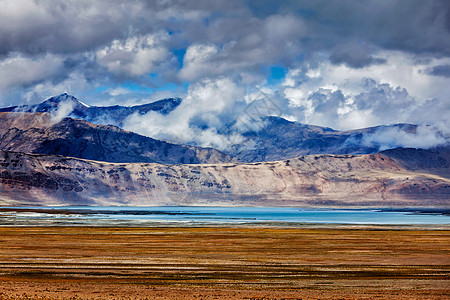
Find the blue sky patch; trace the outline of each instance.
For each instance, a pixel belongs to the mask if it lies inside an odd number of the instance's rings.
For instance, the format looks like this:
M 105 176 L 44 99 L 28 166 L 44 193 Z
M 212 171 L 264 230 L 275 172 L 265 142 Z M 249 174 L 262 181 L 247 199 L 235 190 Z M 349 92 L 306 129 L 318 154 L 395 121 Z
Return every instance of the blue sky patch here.
M 286 68 L 285 68 L 278 66 L 273 66 L 269 68 L 269 74 L 267 79 L 267 83 L 271 86 L 279 84 L 285 77 L 287 72 Z

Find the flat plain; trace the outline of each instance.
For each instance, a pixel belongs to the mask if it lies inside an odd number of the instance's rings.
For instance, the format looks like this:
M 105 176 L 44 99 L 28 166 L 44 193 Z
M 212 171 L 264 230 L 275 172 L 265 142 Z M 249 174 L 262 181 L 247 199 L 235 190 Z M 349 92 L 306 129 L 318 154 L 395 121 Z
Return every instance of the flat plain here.
M 359 227 L 354 228 L 283 228 L 237 227 L 163 228 L 60 227 L 0 227 L 0 299 L 450 299 L 450 229 L 431 230 Z

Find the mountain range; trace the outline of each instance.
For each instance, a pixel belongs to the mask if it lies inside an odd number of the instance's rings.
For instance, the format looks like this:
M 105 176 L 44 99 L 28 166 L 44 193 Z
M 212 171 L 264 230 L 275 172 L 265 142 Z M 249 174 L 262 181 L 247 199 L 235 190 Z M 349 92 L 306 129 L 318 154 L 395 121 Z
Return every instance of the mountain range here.
M 162 141 L 118 128 L 128 116 L 153 111 L 166 115 L 178 107 L 182 99 L 170 98 L 144 105 L 128 107 L 121 106 L 103 107 L 90 106 L 65 93 L 38 104 L 0 108 L 0 205 L 210 205 L 263 205 L 364 207 L 447 206 L 450 199 L 450 148 L 448 142 L 431 149 L 416 149 L 398 148 L 380 152 L 377 143 L 367 143 L 367 137 L 385 129 L 414 136 L 419 128 L 412 124 L 400 124 L 345 131 L 293 122 L 277 117 L 263 117 L 264 127 L 257 131 L 242 132 L 243 136 L 253 147 L 240 149 L 226 149 L 222 152 L 211 148 L 204 148 Z M 54 118 L 63 106 L 69 107 L 70 117 Z M 101 125 L 110 123 L 117 125 Z
M 188 163 L 192 164 L 205 163 L 229 162 L 234 161 L 232 157 L 214 149 L 180 145 L 154 139 L 123 130 L 113 125 L 96 125 L 83 120 L 69 118 L 65 118 L 58 122 L 53 122 L 51 116 L 46 113 L 18 113 L 14 112 L 8 113 L 2 112 L 0 116 L 0 150 L 38 154 L 58 155 L 110 162 L 130 163 L 136 162 L 172 164 Z
M 259 122 L 263 125 L 257 130 L 248 130 L 240 133 L 245 140 L 236 147 L 232 145 L 222 151 L 229 156 L 233 156 L 238 162 L 254 162 L 269 161 L 293 158 L 300 155 L 319 154 L 365 154 L 376 153 L 381 149 L 379 144 L 367 141 L 368 136 L 388 130 L 395 130 L 413 136 L 417 133 L 417 125 L 411 124 L 398 124 L 343 131 L 335 130 L 331 128 L 304 124 L 289 121 L 280 117 L 270 116 L 263 116 Z M 4 108 L 0 108 L 0 112 L 44 113 L 57 114 L 62 107 L 67 108 L 66 114 L 73 119 L 83 120 L 97 125 L 90 126 L 100 129 L 100 125 L 111 125 L 122 128 L 126 119 L 134 114 L 143 115 L 151 111 L 166 115 L 178 107 L 182 100 L 178 98 L 169 98 L 142 105 L 128 107 L 124 106 L 90 106 L 67 94 L 62 94 L 51 98 L 39 104 L 16 106 Z M 46 151 L 33 153 L 55 154 L 68 155 L 67 153 L 53 153 L 46 148 Z M 193 160 L 184 162 L 192 163 L 204 163 L 208 161 Z M 142 161 L 141 158 L 134 159 L 121 162 L 135 162 Z M 76 157 L 92 159 L 92 157 L 69 154 Z M 1 147 L 1 149 L 14 151 L 14 148 L 7 148 Z M 224 155 L 224 162 L 231 161 Z M 8 126 L 3 126 L 2 132 L 6 130 Z M 178 143 L 176 141 L 172 141 L 168 144 Z M 448 142 L 450 137 L 445 137 Z M 76 120 L 77 126 L 81 126 Z M 40 137 L 41 141 L 46 138 Z M 53 136 L 59 134 L 54 132 Z M 29 114 L 28 118 L 32 118 Z M 105 159 L 97 157 L 101 160 Z
M 387 129 L 392 130 L 397 130 L 406 134 L 415 135 L 418 126 L 411 124 L 396 124 L 388 126 L 381 126 L 345 131 L 340 131 L 325 127 L 303 124 L 286 120 L 280 117 L 269 116 L 263 118 L 264 126 L 260 130 L 244 132 L 243 134 L 247 141 L 254 145 L 251 149 L 243 149 L 236 153 L 230 153 L 243 162 L 248 162 L 269 161 L 293 158 L 301 155 L 320 154 L 368 154 L 378 152 L 380 147 L 375 143 L 367 142 L 366 138 L 369 136 Z
M 128 117 L 134 114 L 144 115 L 150 111 L 155 111 L 163 114 L 167 114 L 177 107 L 181 102 L 181 98 L 170 98 L 164 99 L 147 104 L 128 107 L 129 106 L 118 106 L 120 105 L 102 107 L 100 106 L 91 106 L 84 103 L 72 96 L 65 93 L 58 96 L 52 97 L 42 103 L 33 105 L 25 105 L 0 108 L 0 112 L 24 112 L 31 113 L 54 112 L 58 110 L 62 104 L 66 105 L 70 110 L 69 116 L 76 118 L 85 120 L 94 123 L 108 125 L 108 124 L 115 125 L 120 127 L 123 126 L 123 121 Z

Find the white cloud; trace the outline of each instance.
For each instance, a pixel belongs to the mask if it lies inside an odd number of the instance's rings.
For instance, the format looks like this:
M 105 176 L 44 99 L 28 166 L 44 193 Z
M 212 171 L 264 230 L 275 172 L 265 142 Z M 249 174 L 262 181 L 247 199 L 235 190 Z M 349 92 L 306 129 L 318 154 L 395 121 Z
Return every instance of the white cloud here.
M 406 89 L 409 93 L 419 101 L 423 102 L 427 99 L 436 97 L 440 97 L 450 94 L 450 87 L 444 78 L 430 76 L 423 71 L 430 65 L 435 65 L 446 62 L 450 62 L 450 59 L 445 58 L 441 59 L 426 60 L 421 62 L 417 60 L 415 56 L 401 51 L 379 51 L 377 56 L 386 60 L 386 64 L 373 65 L 358 69 L 354 69 L 344 65 L 335 66 L 325 60 L 319 65 L 318 70 L 321 75 L 323 83 L 328 84 L 335 84 L 346 93 L 356 93 L 361 92 L 364 87 L 360 83 L 362 78 L 371 78 L 380 83 L 387 83 L 393 86 L 399 86 Z
M 183 63 L 183 67 L 180 73 L 180 78 L 183 80 L 194 80 L 206 74 L 215 73 L 214 70 L 217 66 L 212 60 L 214 56 L 218 53 L 218 49 L 213 45 L 208 45 L 198 44 L 189 46 L 184 56 Z
M 450 86 L 446 78 L 429 75 L 425 70 L 431 66 L 444 64 L 448 59 L 444 58 L 438 59 L 418 60 L 412 55 L 397 51 L 380 51 L 377 55 L 387 60 L 386 64 L 372 65 L 356 69 L 343 65 L 334 65 L 321 56 L 319 63 L 311 67 L 307 64 L 299 68 L 289 70 L 281 87 L 284 97 L 290 100 L 290 108 L 299 107 L 304 108 L 301 115 L 296 115 L 297 121 L 332 127 L 338 129 L 349 129 L 403 122 L 433 124 L 443 120 L 450 112 Z M 337 91 L 343 94 L 343 99 L 338 101 L 330 95 Z M 322 94 L 323 99 L 319 101 L 318 94 Z
M 244 90 L 238 86 L 232 81 L 226 78 L 221 78 L 214 80 L 205 80 L 199 83 L 191 85 L 183 102 L 172 112 L 164 116 L 156 112 L 150 112 L 144 115 L 133 115 L 126 119 L 124 123 L 124 128 L 150 137 L 174 141 L 181 143 L 195 144 L 206 147 L 215 147 L 219 149 L 224 149 L 227 145 L 238 138 L 235 136 L 223 136 L 217 132 L 228 122 L 233 121 L 237 114 L 236 99 L 243 99 Z
M 114 96 L 125 95 L 130 93 L 131 91 L 122 87 L 116 87 L 118 88 L 109 89 L 107 92 L 109 95 Z
M 398 128 L 381 128 L 374 133 L 364 135 L 362 142 L 367 146 L 372 147 L 377 147 L 380 151 L 399 147 L 410 148 L 430 148 L 439 145 L 445 144 L 447 141 L 439 130 L 431 126 L 422 125 L 417 127 L 417 132 L 410 132 L 402 130 Z
M 75 102 L 69 101 L 64 101 L 59 104 L 57 110 L 51 113 L 51 121 L 54 123 L 60 122 L 62 119 L 70 115 L 70 114 L 73 110 L 75 105 Z
M 160 43 L 167 37 L 165 35 L 157 34 L 151 34 L 143 36 L 133 36 L 124 41 L 115 40 L 108 46 L 97 51 L 96 55 L 99 65 L 104 66 L 111 72 L 119 75 L 124 73 L 133 76 L 139 76 L 148 73 L 155 72 L 158 64 L 166 60 L 169 55 L 168 49 Z

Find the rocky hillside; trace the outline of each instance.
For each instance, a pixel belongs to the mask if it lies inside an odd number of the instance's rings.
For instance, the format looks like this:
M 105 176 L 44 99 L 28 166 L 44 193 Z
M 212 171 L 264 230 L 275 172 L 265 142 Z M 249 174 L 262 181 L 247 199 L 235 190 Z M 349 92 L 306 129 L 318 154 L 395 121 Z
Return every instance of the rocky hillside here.
M 450 147 L 439 147 L 431 149 L 415 149 L 407 148 L 409 149 L 399 148 L 382 151 L 381 154 L 385 155 L 396 160 L 399 165 L 408 170 L 416 172 L 435 174 L 446 178 L 450 178 Z
M 282 161 L 243 164 L 165 165 L 153 163 L 116 163 L 98 162 L 66 157 L 35 155 L 0 151 L 0 205 L 231 205 L 250 206 L 255 205 L 353 207 L 393 207 L 420 206 L 439 207 L 448 206 L 450 198 L 450 180 L 448 176 L 409 167 L 399 152 L 355 156 L 351 155 L 310 155 Z M 447 153 L 428 153 L 431 161 L 440 162 L 432 167 L 436 170 L 445 169 L 449 162 L 448 150 Z M 410 148 L 405 157 L 421 154 Z
M 193 164 L 202 163 L 229 162 L 234 159 L 214 149 L 193 147 L 169 143 L 153 139 L 120 129 L 114 126 L 95 125 L 85 121 L 70 118 L 66 118 L 59 122 L 54 122 L 49 114 L 45 113 L 0 113 L 0 150 L 29 153 L 58 155 L 110 162 L 154 162 L 166 164 L 189 163 Z

